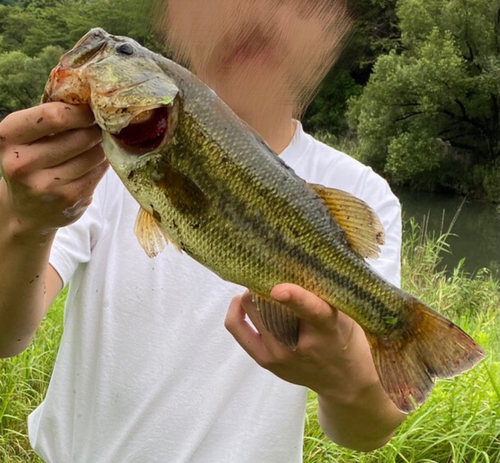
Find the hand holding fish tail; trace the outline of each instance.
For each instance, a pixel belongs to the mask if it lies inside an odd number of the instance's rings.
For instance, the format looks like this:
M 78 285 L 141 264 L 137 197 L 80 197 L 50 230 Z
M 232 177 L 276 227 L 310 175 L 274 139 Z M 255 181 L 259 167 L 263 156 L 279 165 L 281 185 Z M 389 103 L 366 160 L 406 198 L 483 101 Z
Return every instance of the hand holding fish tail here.
M 333 440 L 341 445 L 360 450 L 371 450 L 385 444 L 390 438 L 394 429 L 403 421 L 404 415 L 398 411 L 383 389 L 374 366 L 367 340 L 361 327 L 346 315 L 338 311 L 313 294 L 296 285 L 284 284 L 275 287 L 271 293 L 272 298 L 288 307 L 300 320 L 298 343 L 295 352 L 282 344 L 266 330 L 259 311 L 249 293 L 234 299 L 229 308 L 226 320 L 226 327 L 245 351 L 260 365 L 286 381 L 308 387 L 318 393 L 320 423 L 325 433 Z M 258 332 L 244 319 L 246 313 Z

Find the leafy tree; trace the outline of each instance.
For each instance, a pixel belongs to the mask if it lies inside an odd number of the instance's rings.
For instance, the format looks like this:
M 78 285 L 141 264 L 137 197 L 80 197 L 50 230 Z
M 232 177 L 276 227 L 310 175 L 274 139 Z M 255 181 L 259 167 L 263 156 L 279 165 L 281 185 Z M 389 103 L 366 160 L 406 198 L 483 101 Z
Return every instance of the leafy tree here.
M 25 2 L 26 1 L 20 0 L 0 0 L 0 6 L 24 6 Z
M 362 94 L 351 102 L 349 114 L 352 123 L 357 129 L 360 142 L 359 153 L 365 161 L 387 174 L 396 182 L 431 187 L 439 185 L 459 190 L 478 181 L 472 179 L 473 165 L 489 166 L 488 169 L 476 169 L 476 177 L 494 169 L 498 174 L 500 148 L 498 76 L 500 72 L 498 34 L 498 28 L 495 24 L 499 6 L 490 0 L 400 0 L 397 12 L 400 19 L 401 46 L 378 58 L 369 81 Z M 482 189 L 488 189 L 489 176 L 483 175 Z
M 161 43 L 156 40 L 152 28 L 151 12 L 156 0 L 108 0 L 86 1 L 64 0 L 19 0 L 0 5 L 0 118 L 13 111 L 27 107 L 38 103 L 51 68 L 57 63 L 62 53 L 70 48 L 87 32 L 94 27 L 102 27 L 114 34 L 131 36 L 154 51 L 163 51 Z
M 57 47 L 49 46 L 43 50 L 37 57 L 30 57 L 20 51 L 16 51 L 0 54 L 0 118 L 5 116 L 11 112 L 37 104 L 40 100 L 47 77 L 50 71 L 58 61 L 64 49 Z
M 83 4 L 79 5 L 79 14 L 72 14 L 65 19 L 71 32 L 73 41 L 77 41 L 80 37 L 90 29 L 94 27 L 102 27 L 110 33 L 116 35 L 124 35 L 133 38 L 146 47 L 154 51 L 161 52 L 165 52 L 164 47 L 155 35 L 153 27 L 153 21 L 152 12 L 158 0 L 111 0 L 103 1 L 101 0 L 94 3 Z
M 360 93 L 361 89 L 347 71 L 338 72 L 334 69 L 331 73 L 326 76 L 319 92 L 308 107 L 303 120 L 305 130 L 311 132 L 327 131 L 333 134 L 337 134 L 344 133 L 348 128 L 345 116 L 348 98 Z
M 0 51 L 21 51 L 29 56 L 35 56 L 47 46 L 51 45 L 69 49 L 87 32 L 94 27 L 102 27 L 111 33 L 118 35 L 126 35 L 134 38 L 144 45 L 156 51 L 163 51 L 161 44 L 155 37 L 152 26 L 151 12 L 156 0 L 100 0 L 95 2 L 52 0 L 32 0 L 26 8 L 0 6 L 0 32 L 2 39 L 0 43 Z
M 324 79 L 315 98 L 308 107 L 303 117 L 304 128 L 312 132 L 327 132 L 342 136 L 348 129 L 347 121 L 345 116 L 348 99 L 360 93 L 361 86 L 365 85 L 372 70 L 373 65 L 378 55 L 392 48 L 398 43 L 399 35 L 399 30 L 396 25 L 397 19 L 395 13 L 396 0 L 348 0 L 347 4 L 354 22 L 351 32 L 344 42 L 341 55 L 333 68 Z

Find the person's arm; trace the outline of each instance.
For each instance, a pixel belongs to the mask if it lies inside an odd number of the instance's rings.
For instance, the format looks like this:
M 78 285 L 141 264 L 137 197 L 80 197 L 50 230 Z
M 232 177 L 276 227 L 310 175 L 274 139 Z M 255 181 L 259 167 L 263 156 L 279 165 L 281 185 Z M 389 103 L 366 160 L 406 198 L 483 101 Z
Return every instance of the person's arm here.
M 381 447 L 391 438 L 394 431 L 404 418 L 387 396 L 380 383 L 363 330 L 346 315 L 332 308 L 325 302 L 311 293 L 295 285 L 285 284 L 273 288 L 272 297 L 288 306 L 301 320 L 298 348 L 293 352 L 281 344 L 265 330 L 259 314 L 248 293 L 241 297 L 236 297 L 231 303 L 226 320 L 226 327 L 245 350 L 257 363 L 288 382 L 306 386 L 318 393 L 320 424 L 326 435 L 337 444 L 357 450 L 368 451 Z M 258 331 L 257 333 L 244 318 L 246 313 Z
M 46 236 L 31 236 L 16 233 L 13 229 L 12 223 L 14 219 L 9 218 L 5 206 L 0 206 L 0 215 L 2 219 L 0 230 L 0 273 L 2 277 L 0 281 L 0 357 L 11 357 L 23 351 L 28 345 L 40 322 L 54 299 L 62 288 L 62 283 L 58 275 L 53 268 L 48 265 L 48 261 L 53 234 Z
M 336 362 L 330 366 L 330 374 L 326 383 L 324 378 L 318 379 L 311 375 L 311 388 L 317 392 L 319 407 L 318 418 L 323 431 L 333 441 L 340 445 L 357 450 L 368 451 L 381 447 L 389 441 L 397 427 L 404 419 L 405 415 L 398 410 L 383 389 L 373 362 L 369 345 L 361 327 L 346 315 L 339 311 L 332 311 L 331 307 L 313 294 L 292 285 L 284 285 L 275 289 L 275 297 L 284 302 L 311 325 L 321 326 L 321 330 L 331 333 L 330 340 L 335 339 L 332 348 L 337 350 L 337 354 L 333 353 L 331 360 Z M 322 347 L 318 341 L 318 352 L 322 352 Z
M 50 103 L 12 114 L 0 122 L 0 266 L 0 357 L 10 357 L 22 352 L 29 344 L 45 313 L 62 287 L 62 282 L 58 274 L 48 263 L 51 245 L 58 228 L 71 224 L 82 215 L 90 203 L 94 189 L 106 171 L 107 165 L 100 145 L 101 131 L 93 125 L 93 116 L 88 107 L 78 107 L 60 103 Z

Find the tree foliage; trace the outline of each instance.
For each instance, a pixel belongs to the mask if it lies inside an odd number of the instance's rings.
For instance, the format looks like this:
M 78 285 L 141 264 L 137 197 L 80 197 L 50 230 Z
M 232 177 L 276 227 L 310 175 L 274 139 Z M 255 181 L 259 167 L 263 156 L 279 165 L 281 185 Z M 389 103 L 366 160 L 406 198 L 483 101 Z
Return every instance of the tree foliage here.
M 498 175 L 500 148 L 498 76 L 500 72 L 497 18 L 499 6 L 490 0 L 400 0 L 397 11 L 401 37 L 390 52 L 378 58 L 369 81 L 360 96 L 352 100 L 349 112 L 350 120 L 359 133 L 359 153 L 364 160 L 390 176 L 393 181 L 428 187 L 444 186 L 455 190 L 466 189 L 472 184 L 490 194 L 497 194 L 498 188 L 491 190 L 492 176 Z
M 460 191 L 470 189 L 498 196 L 499 154 L 498 81 L 499 71 L 498 27 L 494 25 L 499 3 L 490 0 L 347 0 L 356 25 L 335 67 L 328 75 L 302 118 L 307 131 L 336 135 L 336 139 L 352 132 L 347 121 L 359 136 L 359 152 L 362 159 L 396 182 L 430 188 L 444 186 Z M 158 0 L 0 0 L 0 118 L 11 112 L 34 104 L 38 101 L 49 72 L 63 50 L 70 49 L 90 28 L 99 26 L 114 34 L 130 36 L 154 51 L 166 52 L 153 32 L 151 11 Z
M 36 57 L 31 57 L 20 51 L 14 51 L 0 54 L 0 116 L 8 114 L 21 108 L 25 108 L 37 104 L 40 100 L 46 80 L 51 68 L 57 63 L 64 50 L 60 47 L 48 46 L 41 51 Z
M 66 0 L 11 0 L 0 3 L 0 117 L 17 110 L 36 104 L 39 100 L 50 70 L 57 62 L 63 52 L 69 49 L 91 28 L 99 26 L 114 34 L 131 36 L 152 50 L 163 51 L 160 42 L 155 38 L 152 27 L 151 12 L 155 0 L 106 0 L 88 1 Z
M 85 1 L 51 0 L 25 0 L 26 7 L 0 7 L 0 33 L 2 37 L 0 44 L 0 51 L 21 51 L 32 57 L 48 45 L 60 46 L 67 50 L 89 30 L 94 27 L 101 27 L 116 35 L 126 35 L 134 38 L 146 46 L 156 51 L 161 50 L 161 45 L 156 39 L 153 32 L 151 16 L 154 0 L 103 0 L 92 2 Z
M 395 6 L 397 0 L 348 0 L 350 15 L 354 21 L 351 32 L 344 41 L 341 54 L 335 65 L 325 78 L 320 87 L 318 93 L 305 112 L 303 119 L 305 129 L 312 132 L 332 133 L 337 136 L 342 135 L 349 129 L 345 115 L 349 98 L 358 95 L 368 79 L 375 61 L 378 56 L 392 48 L 399 38 L 400 34 L 396 24 Z

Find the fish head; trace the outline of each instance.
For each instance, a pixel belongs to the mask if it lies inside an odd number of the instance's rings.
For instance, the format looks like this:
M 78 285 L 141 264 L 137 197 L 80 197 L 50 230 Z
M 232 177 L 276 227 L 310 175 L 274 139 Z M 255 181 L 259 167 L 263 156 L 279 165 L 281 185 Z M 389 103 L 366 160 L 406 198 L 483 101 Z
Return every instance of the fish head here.
M 119 161 L 130 165 L 143 155 L 158 153 L 172 137 L 177 123 L 178 108 L 182 95 L 173 78 L 166 74 L 158 64 L 156 55 L 129 38 L 110 35 L 102 29 L 96 28 L 88 32 L 70 51 L 63 55 L 59 63 L 52 71 L 41 102 L 59 101 L 76 104 L 89 104 L 94 114 L 97 123 L 102 129 L 106 144 L 113 148 L 106 153 L 112 165 Z

